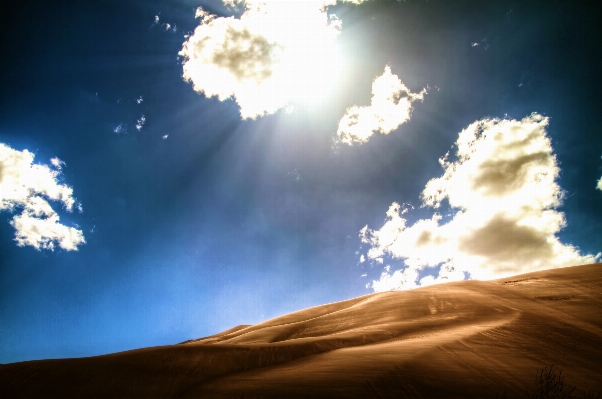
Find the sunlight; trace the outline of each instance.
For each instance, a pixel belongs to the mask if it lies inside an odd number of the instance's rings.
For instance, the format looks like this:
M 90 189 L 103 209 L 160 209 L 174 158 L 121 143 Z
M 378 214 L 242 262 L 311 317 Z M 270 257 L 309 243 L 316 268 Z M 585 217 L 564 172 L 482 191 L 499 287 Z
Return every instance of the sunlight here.
M 340 21 L 334 16 L 329 17 L 324 7 L 334 3 L 327 1 L 256 2 L 246 1 L 247 9 L 240 19 L 217 17 L 199 9 L 197 15 L 202 22 L 184 44 L 180 55 L 186 59 L 183 65 L 185 79 L 192 82 L 195 90 L 209 97 L 217 96 L 221 101 L 233 96 L 239 105 L 241 116 L 245 119 L 273 113 L 291 104 L 314 105 L 328 96 L 342 68 L 342 58 L 335 41 L 340 31 Z

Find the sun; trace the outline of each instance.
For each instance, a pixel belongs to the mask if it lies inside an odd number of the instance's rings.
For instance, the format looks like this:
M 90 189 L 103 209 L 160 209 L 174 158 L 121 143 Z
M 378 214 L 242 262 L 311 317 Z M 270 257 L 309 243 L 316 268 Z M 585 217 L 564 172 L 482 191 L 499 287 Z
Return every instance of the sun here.
M 343 66 L 343 61 L 337 45 L 337 37 L 340 32 L 340 22 L 333 15 L 329 16 L 325 8 L 330 3 L 326 1 L 278 1 L 252 2 L 246 1 L 247 9 L 239 19 L 218 17 L 201 10 L 197 13 L 202 22 L 184 44 L 180 55 L 184 57 L 184 78 L 192 82 L 195 90 L 209 96 L 216 96 L 221 100 L 231 97 L 236 99 L 243 119 L 274 113 L 280 109 L 294 105 L 309 106 L 319 104 L 330 94 Z

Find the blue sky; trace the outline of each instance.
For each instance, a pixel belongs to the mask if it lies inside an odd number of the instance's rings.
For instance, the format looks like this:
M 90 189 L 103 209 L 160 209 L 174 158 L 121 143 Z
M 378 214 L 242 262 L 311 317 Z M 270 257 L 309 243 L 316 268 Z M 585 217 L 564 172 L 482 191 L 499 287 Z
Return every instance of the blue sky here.
M 327 13 L 307 8 L 308 16 L 318 21 L 297 26 L 285 8 L 233 26 L 263 44 L 261 58 L 241 59 L 236 46 L 204 59 L 182 51 L 201 23 L 212 41 L 224 44 L 211 19 L 226 24 L 244 16 L 244 5 L 214 1 L 105 1 L 101 2 L 19 3 L 1 6 L 0 141 L 12 159 L 29 151 L 56 187 L 71 187 L 73 193 L 62 200 L 33 184 L 30 176 L 7 185 L 8 170 L 23 171 L 3 157 L 0 179 L 4 204 L 0 211 L 0 363 L 34 359 L 87 356 L 155 345 L 165 345 L 212 334 L 239 324 L 251 324 L 295 310 L 393 288 L 409 288 L 433 281 L 424 278 L 492 277 L 595 260 L 602 247 L 602 192 L 595 187 L 602 175 L 601 88 L 600 16 L 593 3 L 517 2 L 370 1 L 332 5 Z M 39 210 L 47 202 L 64 227 L 79 231 L 86 243 L 71 239 L 74 251 L 49 238 L 53 250 L 17 241 L 16 219 L 23 215 L 48 221 L 50 213 Z M 282 79 L 268 91 L 252 92 L 247 103 L 236 82 L 233 88 L 209 73 L 216 70 L 264 90 L 270 79 Z M 443 177 L 450 165 L 461 171 L 438 180 L 443 197 L 426 207 L 425 187 L 429 181 Z M 472 157 L 459 159 L 461 131 L 469 134 L 475 129 Z M 293 33 L 261 30 L 264 22 L 284 21 Z M 19 198 L 6 195 L 15 184 L 33 190 Z M 185 65 L 212 68 L 186 75 Z M 213 87 L 227 94 L 209 98 Z M 500 149 L 500 141 L 520 154 Z M 514 172 L 517 159 L 528 159 Z M 205 19 L 194 18 L 200 6 Z M 505 140 L 491 139 L 500 130 Z M 438 161 L 449 152 L 448 165 Z M 269 108 L 263 101 L 281 101 Z

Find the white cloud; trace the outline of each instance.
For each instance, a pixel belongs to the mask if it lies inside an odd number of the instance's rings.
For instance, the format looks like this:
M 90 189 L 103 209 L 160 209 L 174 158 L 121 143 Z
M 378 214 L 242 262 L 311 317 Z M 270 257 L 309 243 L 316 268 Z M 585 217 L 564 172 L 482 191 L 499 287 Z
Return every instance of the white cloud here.
M 146 121 L 146 119 L 144 115 L 142 115 L 137 121 L 136 128 L 139 132 L 142 129 Z
M 116 126 L 113 130 L 114 133 L 118 135 L 125 134 L 127 134 L 127 127 L 120 123 L 120 124 Z
M 598 180 L 596 188 L 600 190 L 602 190 L 602 177 Z
M 383 134 L 388 134 L 410 119 L 413 101 L 423 100 L 426 90 L 424 89 L 418 93 L 412 93 L 401 81 L 397 75 L 392 74 L 389 66 L 386 66 L 383 74 L 375 79 L 372 85 L 372 97 L 370 106 L 359 106 L 355 105 L 347 109 L 338 126 L 337 134 L 340 141 L 347 144 L 364 143 L 376 132 Z
M 239 104 L 241 117 L 245 119 L 274 113 L 292 102 L 315 102 L 327 94 L 342 64 L 335 44 L 340 28 L 340 21 L 334 16 L 328 16 L 325 8 L 336 3 L 334 0 L 279 1 L 248 0 L 244 3 L 245 10 L 240 19 L 220 17 L 211 14 L 201 8 L 197 9 L 197 16 L 202 21 L 184 44 L 180 54 L 183 58 L 183 78 L 193 84 L 194 90 L 209 97 L 216 96 L 222 101 L 232 97 Z M 244 4 L 237 1 L 225 0 L 225 4 L 231 8 Z
M 438 208 L 446 200 L 454 211 L 448 223 L 441 223 L 442 217 L 436 211 L 430 219 L 421 219 L 409 227 L 399 204 L 393 203 L 387 213 L 386 223 L 377 231 L 364 227 L 360 233 L 363 242 L 371 244 L 367 256 L 374 259 L 387 255 L 404 260 L 405 268 L 390 275 L 387 270 L 378 281 L 373 281 L 372 286 L 375 290 L 415 288 L 419 270 L 432 266 L 442 266 L 438 276 L 426 276 L 419 281 L 421 285 L 464 279 L 466 273 L 477 279 L 490 279 L 545 269 L 595 262 L 597 257 L 590 255 L 582 255 L 577 248 L 561 243 L 556 235 L 566 224 L 564 214 L 556 210 L 563 198 L 563 192 L 556 182 L 559 170 L 546 129 L 549 119 L 535 113 L 521 120 L 484 119 L 473 123 L 461 132 L 457 141 L 457 161 L 447 161 L 447 155 L 439 160 L 445 172 L 441 177 L 430 180 L 421 194 L 424 206 Z
M 418 273 L 417 269 L 407 268 L 404 270 L 398 270 L 391 274 L 389 268 L 385 268 L 381 275 L 380 279 L 377 281 L 373 281 L 371 285 L 366 288 L 373 288 L 375 292 L 379 292 L 388 291 L 396 289 L 401 285 L 406 289 L 417 288 L 416 280 L 418 277 Z
M 54 157 L 50 159 L 52 165 L 58 170 L 62 170 L 62 167 L 65 166 L 65 162 L 56 157 Z
M 22 208 L 21 214 L 14 216 L 10 223 L 15 228 L 17 245 L 21 246 L 30 245 L 38 249 L 54 249 L 56 244 L 66 250 L 76 250 L 78 245 L 85 243 L 82 232 L 74 228 L 65 226 L 59 223 L 59 217 L 46 199 L 61 202 L 67 210 L 71 211 L 75 203 L 72 188 L 66 185 L 57 183 L 61 168 L 66 164 L 58 158 L 52 158 L 51 163 L 55 170 L 46 165 L 33 164 L 34 154 L 26 150 L 18 151 L 0 142 L 0 210 L 13 211 L 17 208 Z

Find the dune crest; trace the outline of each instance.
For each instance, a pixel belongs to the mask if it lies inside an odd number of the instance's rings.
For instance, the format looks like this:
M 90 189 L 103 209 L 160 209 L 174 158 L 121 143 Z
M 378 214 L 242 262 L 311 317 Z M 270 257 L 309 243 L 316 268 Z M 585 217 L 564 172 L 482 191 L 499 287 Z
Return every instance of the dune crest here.
M 11 397 L 69 397 L 170 398 L 174 397 L 235 398 L 403 397 L 455 397 L 472 398 L 495 397 L 495 392 L 519 392 L 532 381 L 536 370 L 550 364 L 563 368 L 568 381 L 585 390 L 602 392 L 602 263 L 530 273 L 496 281 L 464 281 L 431 286 L 409 291 L 379 293 L 298 311 L 254 325 L 241 325 L 209 337 L 190 340 L 176 345 L 142 349 L 91 358 L 35 361 L 0 365 L 0 376 Z

